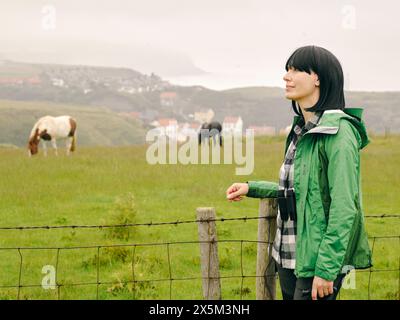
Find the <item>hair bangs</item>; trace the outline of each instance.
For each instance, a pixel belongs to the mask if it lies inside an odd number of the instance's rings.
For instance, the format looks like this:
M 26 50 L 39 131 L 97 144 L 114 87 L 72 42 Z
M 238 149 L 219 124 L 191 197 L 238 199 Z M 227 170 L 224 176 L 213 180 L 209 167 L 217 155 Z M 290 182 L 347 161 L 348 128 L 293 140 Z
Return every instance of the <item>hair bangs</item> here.
M 297 70 L 306 72 L 310 74 L 311 74 L 311 71 L 317 72 L 315 70 L 316 63 L 315 65 L 315 58 L 311 50 L 307 50 L 305 49 L 307 48 L 303 47 L 298 49 L 294 52 L 292 54 L 288 59 L 285 66 L 286 71 L 287 71 L 292 67 Z

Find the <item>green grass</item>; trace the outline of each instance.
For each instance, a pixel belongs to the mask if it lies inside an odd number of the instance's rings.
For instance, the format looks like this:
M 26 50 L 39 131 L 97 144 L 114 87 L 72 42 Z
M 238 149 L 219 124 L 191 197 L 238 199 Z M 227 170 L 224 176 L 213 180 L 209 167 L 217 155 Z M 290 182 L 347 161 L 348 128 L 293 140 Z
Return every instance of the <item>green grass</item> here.
M 235 176 L 236 165 L 150 165 L 145 161 L 146 146 L 118 147 L 81 147 L 69 158 L 63 155 L 56 157 L 50 151 L 47 159 L 41 154 L 29 160 L 25 149 L 0 148 L 0 172 L 1 226 L 106 224 L 132 222 L 195 220 L 197 207 L 216 207 L 217 217 L 227 218 L 258 215 L 259 200 L 247 198 L 240 202 L 229 203 L 225 198 L 225 190 L 233 182 L 255 179 L 276 181 L 283 154 L 284 142 L 282 138 L 257 138 L 255 152 L 255 168 L 252 176 Z M 201 277 L 198 244 L 169 245 L 169 271 L 167 245 L 101 248 L 97 257 L 97 245 L 106 245 L 161 242 L 198 241 L 197 224 L 184 224 L 176 226 L 129 227 L 129 235 L 120 230 L 94 229 L 0 230 L 0 247 L 56 247 L 95 246 L 87 249 L 64 249 L 59 251 L 57 281 L 64 285 L 58 290 L 45 290 L 40 287 L 20 288 L 20 299 L 58 299 L 58 293 L 61 299 L 95 299 L 98 291 L 99 299 L 138 299 L 169 299 L 171 289 L 172 299 L 201 299 L 201 280 L 140 282 L 135 288 L 123 282 L 132 280 L 132 260 L 135 265 L 135 280 L 160 279 L 179 278 Z M 372 137 L 372 142 L 362 153 L 363 206 L 365 214 L 385 213 L 394 214 L 400 212 L 400 200 L 398 196 L 399 174 L 396 165 L 400 159 L 400 147 L 399 136 Z M 394 299 L 399 297 L 399 239 L 377 239 L 374 246 L 374 269 L 397 269 L 393 272 L 373 272 L 357 272 L 356 280 L 357 290 L 341 290 L 341 299 L 368 299 L 367 284 L 371 281 L 371 299 Z M 42 266 L 57 264 L 57 250 L 22 249 L 21 285 L 40 285 L 43 277 Z M 234 239 L 257 240 L 257 221 L 218 221 L 217 228 L 219 239 Z M 241 243 L 219 243 L 220 276 L 241 275 Z M 18 286 L 20 268 L 20 256 L 17 249 L 0 251 L 0 286 Z M 399 218 L 382 219 L 367 219 L 366 223 L 369 236 L 399 235 Z M 243 274 L 255 275 L 257 244 L 244 242 L 243 247 Z M 223 299 L 240 299 L 241 277 L 221 280 Z M 255 278 L 245 278 L 243 282 L 243 299 L 255 299 Z M 18 292 L 17 288 L 0 288 L 0 299 L 15 299 Z M 92 283 L 97 281 L 97 274 L 102 285 L 67 286 L 74 283 Z M 281 297 L 278 285 L 277 296 Z

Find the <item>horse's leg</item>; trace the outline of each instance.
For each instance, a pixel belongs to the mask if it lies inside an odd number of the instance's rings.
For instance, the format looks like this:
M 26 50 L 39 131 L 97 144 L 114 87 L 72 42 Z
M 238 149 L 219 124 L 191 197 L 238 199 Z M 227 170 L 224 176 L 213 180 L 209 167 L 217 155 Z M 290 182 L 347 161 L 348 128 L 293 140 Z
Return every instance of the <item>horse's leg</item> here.
M 45 140 L 41 140 L 43 147 L 44 156 L 47 157 L 47 142 Z
M 52 141 L 51 142 L 53 147 L 55 151 L 55 155 L 58 156 L 58 152 L 56 143 L 56 139 L 54 138 L 50 140 Z
M 218 131 L 217 130 L 213 128 L 212 130 L 211 128 L 210 135 L 210 139 L 212 136 L 213 143 L 214 148 L 217 142 L 216 141 L 216 136 L 218 133 Z
M 207 129 L 201 129 L 198 138 L 199 136 L 199 145 L 201 145 L 205 140 L 209 138 L 208 132 Z
M 68 137 L 66 140 L 66 153 L 68 157 L 70 154 L 70 150 L 72 145 L 72 141 L 73 137 Z

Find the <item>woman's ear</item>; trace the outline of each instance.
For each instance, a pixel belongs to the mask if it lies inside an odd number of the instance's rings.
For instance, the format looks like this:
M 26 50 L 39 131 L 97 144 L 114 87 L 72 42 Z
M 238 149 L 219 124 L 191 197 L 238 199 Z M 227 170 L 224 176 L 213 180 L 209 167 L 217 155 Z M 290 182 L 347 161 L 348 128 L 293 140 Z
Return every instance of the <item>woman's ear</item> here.
M 315 82 L 315 86 L 318 87 L 320 86 L 320 83 L 318 74 L 315 73 L 315 71 L 312 75 L 314 76 Z

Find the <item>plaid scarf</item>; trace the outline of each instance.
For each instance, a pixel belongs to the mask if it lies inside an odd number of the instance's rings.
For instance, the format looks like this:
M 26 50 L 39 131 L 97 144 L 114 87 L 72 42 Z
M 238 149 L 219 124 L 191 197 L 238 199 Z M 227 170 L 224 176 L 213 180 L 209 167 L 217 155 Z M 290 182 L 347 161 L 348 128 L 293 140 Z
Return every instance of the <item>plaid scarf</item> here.
M 272 256 L 278 264 L 281 264 L 282 268 L 295 269 L 295 258 L 296 236 L 296 222 L 289 218 L 287 221 L 282 220 L 278 206 L 277 225 L 277 230 L 272 250 Z M 280 169 L 279 190 L 290 189 L 294 189 L 294 161 L 297 143 L 306 132 L 317 126 L 319 120 L 322 115 L 322 112 L 315 112 L 311 119 L 304 125 L 304 121 L 302 117 L 301 121 L 294 127 L 294 134 L 286 153 L 284 162 Z

